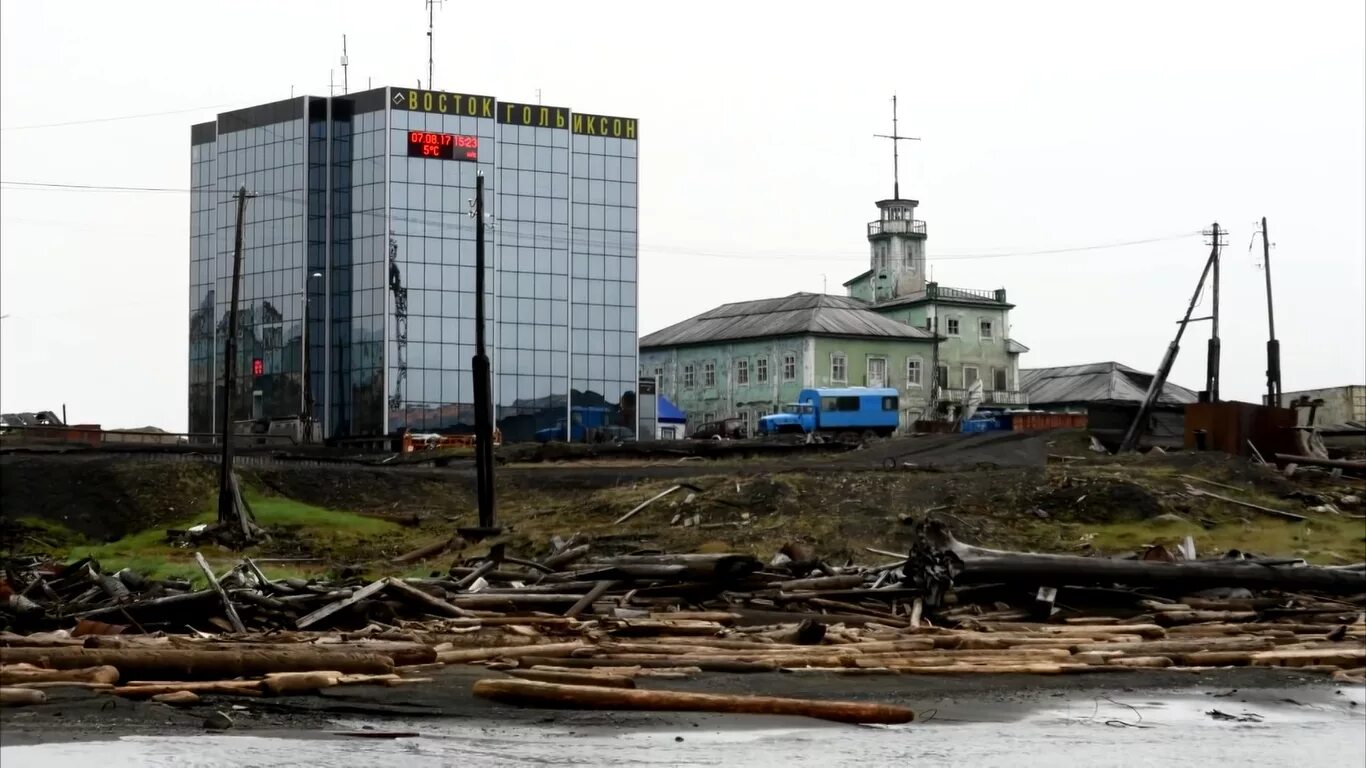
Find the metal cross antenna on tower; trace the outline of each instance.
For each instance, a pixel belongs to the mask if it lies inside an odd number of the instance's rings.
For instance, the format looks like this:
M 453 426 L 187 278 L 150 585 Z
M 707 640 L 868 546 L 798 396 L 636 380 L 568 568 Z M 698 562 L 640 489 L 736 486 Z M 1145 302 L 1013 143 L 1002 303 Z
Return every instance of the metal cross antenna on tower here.
M 893 131 L 892 135 L 874 134 L 876 138 L 887 138 L 892 141 L 894 157 L 894 194 L 893 199 L 900 199 L 899 188 L 899 141 L 906 140 L 920 141 L 919 137 L 900 136 L 898 133 L 897 97 L 894 93 L 892 98 L 893 116 Z

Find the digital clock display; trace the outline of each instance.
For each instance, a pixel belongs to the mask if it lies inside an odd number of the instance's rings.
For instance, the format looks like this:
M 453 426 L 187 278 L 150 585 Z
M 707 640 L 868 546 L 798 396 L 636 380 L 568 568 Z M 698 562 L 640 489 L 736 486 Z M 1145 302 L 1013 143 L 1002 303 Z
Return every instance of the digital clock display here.
M 479 140 L 476 136 L 416 131 L 409 131 L 408 136 L 408 156 L 437 159 L 468 161 L 477 161 Z

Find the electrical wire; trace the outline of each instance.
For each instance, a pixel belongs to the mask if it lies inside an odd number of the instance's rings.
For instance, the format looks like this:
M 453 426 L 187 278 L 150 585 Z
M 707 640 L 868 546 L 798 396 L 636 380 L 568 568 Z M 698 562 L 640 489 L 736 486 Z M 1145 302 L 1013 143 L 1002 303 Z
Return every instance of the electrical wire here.
M 12 131 L 53 128 L 120 121 L 181 114 L 196 112 L 230 106 L 230 104 L 216 104 L 199 107 L 140 114 L 67 121 L 42 124 L 36 124 L 17 126 L 0 126 L 0 131 Z
M 637 249 L 643 252 L 710 258 L 769 262 L 859 260 L 867 258 L 866 254 L 844 253 L 815 253 L 803 255 L 751 253 L 709 250 L 671 244 L 639 243 Z M 1055 255 L 1130 247 L 1185 239 L 1202 233 L 1198 230 L 1163 236 L 1052 249 L 1016 250 L 992 253 L 952 252 L 934 256 L 933 261 L 945 261 L 1010 258 Z M 238 190 L 199 189 L 122 185 L 73 184 L 64 183 L 0 180 L 0 185 L 28 189 L 166 193 L 206 193 L 235 195 Z M 432 222 L 424 212 L 412 211 L 416 216 L 391 211 L 387 217 L 383 211 L 353 211 L 352 216 L 365 216 L 445 231 L 473 232 L 473 222 L 466 221 L 462 213 L 454 214 L 462 218 L 454 222 Z M 527 247 L 587 247 L 596 244 L 583 237 L 560 238 L 552 236 L 517 233 L 500 244 Z M 305 198 L 300 190 L 251 193 L 254 198 L 275 198 L 294 205 L 304 205 Z
M 111 185 L 75 184 L 44 182 L 9 181 L 0 181 L 0 185 L 34 189 L 110 191 L 131 192 L 180 193 L 187 193 L 194 190 L 181 188 Z

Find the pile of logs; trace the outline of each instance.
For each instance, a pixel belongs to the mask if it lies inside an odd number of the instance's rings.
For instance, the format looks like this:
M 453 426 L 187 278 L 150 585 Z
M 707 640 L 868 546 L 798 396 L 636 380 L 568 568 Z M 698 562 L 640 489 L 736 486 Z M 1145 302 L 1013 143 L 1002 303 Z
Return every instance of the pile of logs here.
M 638 689 L 638 683 L 717 673 L 976 675 L 1010 673 L 1041 675 L 1272 666 L 1331 673 L 1341 680 L 1366 682 L 1366 567 L 1332 568 L 1243 556 L 1204 561 L 1151 551 L 1127 560 L 989 551 L 959 542 L 942 525 L 920 525 L 911 550 L 880 565 L 832 567 L 795 545 L 768 564 L 746 554 L 594 554 L 591 544 L 565 544 L 536 561 L 509 556 L 453 565 L 445 576 L 333 583 L 270 578 L 249 558 L 219 576 L 196 554 L 208 587 L 145 579 L 131 572 L 103 573 L 97 563 L 8 565 L 0 585 L 0 619 L 8 631 L 0 635 L 0 697 L 6 705 L 42 703 L 42 689 L 62 685 L 174 704 L 192 703 L 202 696 L 269 696 L 308 693 L 340 685 L 399 685 L 428 680 L 432 670 L 448 665 L 476 665 L 505 675 L 479 681 L 473 692 L 495 700 L 540 705 L 687 710 L 723 706 L 705 696 Z M 861 722 L 906 722 L 908 711 L 813 707 L 753 697 L 726 703 L 721 712 L 794 712 Z

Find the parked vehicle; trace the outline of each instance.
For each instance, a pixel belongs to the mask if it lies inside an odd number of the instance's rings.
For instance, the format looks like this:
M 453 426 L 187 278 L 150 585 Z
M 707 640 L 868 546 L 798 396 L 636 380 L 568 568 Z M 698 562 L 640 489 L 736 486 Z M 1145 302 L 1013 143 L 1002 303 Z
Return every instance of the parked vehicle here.
M 899 425 L 899 398 L 896 388 L 880 388 L 850 387 L 804 389 L 798 394 L 797 402 L 784 406 L 782 412 L 762 417 L 758 425 L 758 433 L 762 435 L 783 434 L 799 434 L 816 435 L 852 442 L 877 436 L 891 436 Z
M 694 439 L 744 439 L 749 436 L 744 421 L 738 418 L 728 418 L 702 424 L 687 437 Z
M 636 435 L 631 428 L 617 425 L 604 425 L 593 427 L 586 427 L 580 423 L 573 423 L 570 434 L 566 434 L 565 419 L 559 419 L 555 426 L 536 431 L 534 437 L 537 442 L 620 442 L 634 440 Z

